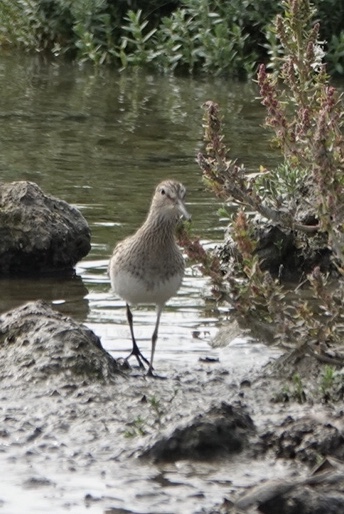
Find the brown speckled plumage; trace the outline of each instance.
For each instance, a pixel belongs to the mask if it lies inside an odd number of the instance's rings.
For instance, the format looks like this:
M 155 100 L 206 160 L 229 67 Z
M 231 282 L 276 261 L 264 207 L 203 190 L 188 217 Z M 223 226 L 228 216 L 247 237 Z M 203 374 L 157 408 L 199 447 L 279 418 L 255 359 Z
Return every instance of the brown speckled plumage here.
M 132 317 L 129 304 L 142 303 L 155 303 L 157 308 L 157 320 L 152 339 L 152 349 L 148 372 L 152 375 L 152 366 L 161 312 L 166 301 L 177 292 L 181 284 L 184 273 L 184 261 L 181 251 L 176 243 L 174 234 L 176 224 L 181 215 L 189 219 L 184 203 L 185 189 L 183 185 L 173 180 L 166 180 L 158 185 L 155 191 L 147 218 L 137 232 L 120 242 L 115 248 L 109 264 L 109 272 L 113 290 L 127 302 L 127 312 L 133 343 L 133 354 L 137 357 L 139 364 L 143 365 L 141 358 L 148 363 L 137 347 L 133 332 Z

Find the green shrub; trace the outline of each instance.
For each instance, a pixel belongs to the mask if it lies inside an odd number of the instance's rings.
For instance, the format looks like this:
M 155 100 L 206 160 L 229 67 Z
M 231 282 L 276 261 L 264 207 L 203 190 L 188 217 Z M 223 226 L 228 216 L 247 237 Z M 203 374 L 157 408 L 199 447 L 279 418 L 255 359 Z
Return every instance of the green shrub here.
M 90 61 L 96 64 L 109 63 L 120 64 L 124 67 L 134 65 L 148 65 L 163 72 L 182 71 L 241 76 L 251 75 L 259 62 L 266 62 L 268 55 L 278 54 L 278 45 L 271 29 L 273 18 L 281 9 L 281 3 L 274 0 L 174 0 L 167 2 L 159 0 L 0 0 L 0 45 L 16 45 L 29 50 L 47 51 L 57 55 L 68 55 L 80 61 Z M 326 41 L 330 71 L 341 74 L 344 69 L 343 42 L 344 38 L 341 22 L 344 16 L 344 6 L 341 0 L 315 0 L 322 21 L 321 38 Z
M 344 146 L 342 106 L 342 97 L 331 84 L 323 62 L 324 54 L 319 41 L 319 24 L 314 22 L 314 10 L 308 0 L 283 0 L 284 13 L 275 19 L 276 40 L 281 44 L 280 63 L 275 73 L 267 73 L 264 63 L 259 68 L 258 79 L 261 101 L 267 110 L 266 125 L 273 132 L 275 142 L 281 150 L 282 164 L 275 169 L 268 170 L 261 167 L 260 172 L 249 175 L 244 167 L 229 157 L 229 152 L 224 142 L 218 105 L 210 100 L 205 103 L 203 121 L 205 149 L 198 154 L 198 161 L 206 184 L 219 199 L 237 206 L 228 229 L 231 237 L 228 252 L 225 244 L 221 252 L 211 253 L 203 248 L 198 239 L 193 240 L 184 232 L 181 242 L 191 259 L 199 263 L 201 271 L 211 277 L 216 299 L 227 301 L 233 308 L 233 313 L 245 328 L 258 329 L 265 339 L 271 331 L 277 341 L 293 350 L 290 356 L 296 360 L 307 354 L 331 366 L 343 366 L 344 308 L 344 281 L 338 277 L 344 276 L 343 198 L 344 194 Z M 276 235 L 270 242 L 277 261 L 266 267 L 267 252 L 258 253 L 270 243 L 264 236 L 272 226 Z M 288 290 L 282 282 L 287 264 L 300 282 L 293 291 Z M 287 260 L 280 253 L 283 241 L 289 239 Z M 302 391 L 301 382 L 295 381 L 296 390 Z M 302 287 L 307 283 L 309 287 L 305 296 Z M 331 377 L 328 371 L 326 378 L 328 384 Z
M 249 36 L 245 29 L 243 21 L 237 14 L 244 11 L 235 8 L 234 3 L 218 2 L 210 2 L 206 0 L 184 0 L 184 7 L 177 10 L 168 18 L 163 18 L 156 35 L 156 50 L 159 54 L 155 57 L 159 67 L 164 71 L 170 71 L 178 68 L 186 70 L 190 73 L 201 70 L 206 73 L 225 74 L 237 76 L 245 76 L 251 73 L 258 54 L 252 51 L 247 51 L 246 47 Z

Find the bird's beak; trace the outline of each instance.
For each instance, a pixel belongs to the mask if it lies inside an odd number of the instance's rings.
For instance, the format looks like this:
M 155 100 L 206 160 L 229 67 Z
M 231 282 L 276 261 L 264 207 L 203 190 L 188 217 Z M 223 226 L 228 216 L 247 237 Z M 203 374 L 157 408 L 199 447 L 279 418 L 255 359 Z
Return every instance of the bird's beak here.
M 183 218 L 187 221 L 191 221 L 191 216 L 186 209 L 185 205 L 184 204 L 181 200 L 178 200 L 178 202 L 177 206 Z

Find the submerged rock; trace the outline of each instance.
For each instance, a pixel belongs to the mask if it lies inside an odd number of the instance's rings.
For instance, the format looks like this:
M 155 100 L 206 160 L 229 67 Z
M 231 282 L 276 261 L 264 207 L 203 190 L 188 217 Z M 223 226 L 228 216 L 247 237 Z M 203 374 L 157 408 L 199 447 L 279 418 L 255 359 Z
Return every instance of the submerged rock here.
M 150 458 L 156 461 L 175 461 L 189 458 L 199 460 L 211 459 L 218 456 L 224 456 L 242 451 L 247 443 L 249 436 L 254 433 L 254 425 L 252 420 L 245 410 L 240 404 L 233 406 L 226 403 L 222 402 L 220 406 L 213 407 L 207 412 L 198 415 L 187 424 L 185 426 L 176 428 L 169 436 L 161 438 L 142 454 L 141 457 Z
M 87 327 L 55 311 L 43 300 L 29 303 L 2 315 L 0 319 L 0 381 L 4 387 L 10 387 L 17 386 L 23 388 L 44 381 L 55 381 L 61 386 L 99 381 L 109 383 L 115 380 L 119 373 L 117 363 L 103 348 L 98 337 Z
M 90 251 L 90 232 L 87 222 L 79 211 L 64 201 L 45 194 L 35 183 L 24 181 L 19 182 L 5 183 L 0 184 L 0 274 L 9 275 L 24 273 L 49 273 L 59 271 L 71 271 L 76 263 Z

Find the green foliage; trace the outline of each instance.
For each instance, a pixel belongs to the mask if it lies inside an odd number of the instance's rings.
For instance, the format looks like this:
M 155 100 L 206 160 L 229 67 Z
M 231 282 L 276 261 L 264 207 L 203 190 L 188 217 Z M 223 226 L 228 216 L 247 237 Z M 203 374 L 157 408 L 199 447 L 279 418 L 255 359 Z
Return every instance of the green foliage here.
M 43 11 L 40 7 L 39 3 L 35 0 L 22 0 L 17 2 L 13 2 L 9 0 L 3 0 L 0 5 L 1 35 L 1 44 L 15 44 L 27 48 L 38 48 L 47 47 L 50 41 L 54 36 L 54 28 L 46 18 Z M 33 29 L 34 25 L 37 28 Z
M 163 18 L 156 37 L 157 61 L 160 68 L 165 72 L 180 68 L 185 69 L 191 73 L 196 70 L 201 70 L 206 73 L 210 72 L 235 75 L 243 75 L 251 72 L 257 55 L 246 51 L 246 42 L 248 38 L 248 33 L 237 18 L 242 9 L 238 11 L 232 3 L 225 3 L 211 2 L 207 0 L 185 0 L 183 8 L 178 9 L 168 18 Z
M 307 0 L 299 0 L 293 3 L 288 0 L 281 2 L 285 9 L 284 19 L 279 15 L 276 20 L 276 32 L 283 50 L 280 69 L 275 77 L 267 74 L 264 66 L 259 67 L 258 80 L 262 101 L 268 112 L 266 123 L 275 133 L 275 141 L 282 151 L 284 160 L 290 170 L 297 168 L 300 177 L 299 202 L 303 200 L 302 190 L 307 193 L 304 209 L 312 212 L 318 220 L 318 225 L 313 227 L 314 232 L 328 233 L 329 245 L 341 259 L 341 210 L 344 181 L 344 141 L 342 133 L 343 122 L 341 112 L 340 95 L 330 84 L 323 61 L 324 53 L 319 39 L 319 23 L 311 24 L 315 12 Z M 279 174 L 275 174 L 275 180 L 279 180 Z M 312 204 L 311 208 L 305 204 Z M 295 213 L 290 212 L 295 218 Z
M 271 22 L 275 14 L 281 11 L 281 3 L 273 0 L 233 0 L 226 2 L 218 0 L 146 0 L 21 0 L 0 0 L 0 45 L 16 45 L 30 50 L 51 52 L 55 55 L 69 55 L 82 62 L 89 61 L 97 65 L 105 63 L 119 63 L 124 67 L 135 65 L 148 65 L 165 73 L 175 70 L 229 75 L 242 77 L 252 75 L 258 62 L 266 61 L 267 52 L 271 57 L 278 54 L 278 43 L 273 33 Z M 329 63 L 331 71 L 343 74 L 343 35 L 337 11 L 344 12 L 340 0 L 315 0 L 324 21 L 321 37 L 328 42 Z
M 148 399 L 148 402 L 151 408 L 153 416 L 155 417 L 156 421 L 159 426 L 162 424 L 162 419 L 165 413 L 165 409 L 163 407 L 161 401 L 155 396 L 153 396 Z
M 332 402 L 339 402 L 343 401 L 344 395 L 344 376 L 342 371 L 336 370 L 333 366 L 325 365 L 323 369 L 320 371 L 319 378 L 316 382 L 309 382 L 306 387 L 299 373 L 294 373 L 291 378 L 291 384 L 290 382 L 284 385 L 281 390 L 275 393 L 272 398 L 272 401 L 286 403 L 284 402 L 295 401 L 302 404 L 308 401 L 312 403 L 315 401 Z
M 240 205 L 269 219 L 276 225 L 287 230 L 298 231 L 302 234 L 327 234 L 327 245 L 342 259 L 341 229 L 344 222 L 341 209 L 344 183 L 344 139 L 342 133 L 342 123 L 340 97 L 335 88 L 331 86 L 322 61 L 323 53 L 318 40 L 319 24 L 310 24 L 314 13 L 307 0 L 281 2 L 285 9 L 284 19 L 279 15 L 276 20 L 276 33 L 283 49 L 280 66 L 277 75 L 268 74 L 264 65 L 260 66 L 258 78 L 262 103 L 267 109 L 266 125 L 274 131 L 276 144 L 281 148 L 284 163 L 275 170 L 257 174 L 249 180 L 244 168 L 228 158 L 228 151 L 223 142 L 218 105 L 212 102 L 206 102 L 204 123 L 207 146 L 205 155 L 199 154 L 198 159 L 206 183 L 212 188 L 216 195 L 224 199 L 230 197 Z
M 146 412 L 146 416 L 139 415 L 133 420 L 127 423 L 127 428 L 124 433 L 125 437 L 130 438 L 146 435 L 152 433 L 153 430 L 160 429 L 163 425 L 163 421 L 168 412 L 169 406 L 175 399 L 178 393 L 178 389 L 174 389 L 169 399 L 164 402 L 155 395 L 149 397 L 143 396 L 141 410 Z M 146 406 L 150 410 L 147 412 Z
M 328 56 L 327 60 L 329 64 L 329 69 L 330 73 L 339 75 L 344 76 L 344 29 L 338 35 L 332 34 L 331 39 L 328 44 Z
M 184 242 L 184 247 L 191 258 L 201 263 L 201 270 L 212 278 L 217 299 L 227 300 L 234 308 L 233 312 L 246 328 L 264 327 L 266 334 L 271 327 L 277 341 L 291 350 L 290 357 L 296 360 L 307 353 L 324 364 L 343 365 L 342 347 L 344 335 L 344 285 L 340 280 L 330 290 L 329 276 L 325 276 L 317 265 L 309 264 L 311 271 L 301 279 L 309 286 L 306 299 L 301 285 L 291 292 L 281 285 L 280 269 L 275 279 L 265 267 L 265 257 L 260 257 L 261 241 L 259 237 L 263 219 L 276 229 L 278 236 L 274 241 L 276 257 L 282 255 L 283 237 L 292 239 L 294 252 L 305 261 L 313 247 L 319 252 L 324 248 L 332 253 L 331 270 L 344 274 L 344 213 L 342 208 L 344 193 L 344 144 L 341 97 L 329 81 L 322 60 L 324 56 L 318 38 L 320 25 L 311 23 L 315 12 L 307 0 L 286 0 L 282 2 L 285 14 L 276 18 L 275 33 L 280 45 L 276 74 L 267 74 L 265 65 L 260 67 L 258 78 L 262 102 L 267 110 L 266 125 L 275 133 L 275 142 L 282 151 L 283 163 L 274 170 L 260 169 L 258 173 L 248 175 L 244 167 L 231 159 L 223 138 L 221 118 L 218 105 L 211 101 L 205 103 L 203 120 L 205 151 L 197 155 L 206 185 L 223 201 L 237 204 L 238 209 L 228 229 L 230 233 L 230 251 L 226 253 L 226 247 L 219 255 L 224 260 L 220 263 L 196 244 L 197 251 L 193 251 L 192 240 Z M 295 378 L 293 395 L 304 401 L 302 382 Z M 324 379 L 323 388 L 330 381 L 328 372 Z
M 107 9 L 107 0 L 77 0 L 70 3 L 70 13 L 72 21 L 72 29 L 74 37 L 74 43 L 78 58 L 80 62 L 89 61 L 95 64 L 101 64 L 105 62 L 111 62 L 115 54 L 114 49 L 115 44 L 111 17 Z M 56 54 L 62 52 L 63 48 L 57 41 L 54 46 L 53 51 Z
M 142 21 L 142 9 L 135 12 L 130 10 L 123 20 L 127 23 L 121 26 L 124 33 L 122 37 L 120 48 L 118 54 L 121 60 L 122 67 L 125 68 L 129 65 L 141 66 L 149 63 L 152 59 L 152 52 L 148 44 L 148 43 L 153 37 L 156 31 L 155 27 L 147 33 L 146 28 L 148 24 L 148 19 Z
M 147 424 L 145 420 L 140 416 L 137 417 L 137 418 L 130 423 L 128 423 L 129 427 L 126 429 L 125 433 L 125 437 L 127 438 L 131 438 L 139 436 L 143 436 L 147 434 L 148 433 L 147 428 Z
M 324 397 L 327 397 L 330 393 L 334 385 L 336 372 L 332 366 L 325 366 L 323 371 L 321 375 L 321 379 L 320 386 L 321 392 Z
M 301 378 L 299 374 L 300 373 L 295 373 L 292 378 L 293 384 L 293 390 L 292 394 L 295 399 L 300 403 L 305 403 L 306 399 L 306 395 L 304 386 Z
M 325 60 L 328 66 L 328 72 L 332 75 L 344 75 L 343 34 L 342 21 L 344 17 L 344 3 L 339 0 L 315 0 L 311 3 L 315 8 L 306 10 L 310 15 L 310 19 L 314 21 L 321 20 L 319 38 L 326 53 Z M 269 58 L 269 67 L 273 69 L 278 69 L 278 63 L 280 55 L 283 50 L 280 40 L 276 33 L 276 25 L 273 21 L 272 15 L 267 22 L 264 30 L 265 34 L 265 40 L 262 45 L 266 48 Z M 279 2 L 279 6 L 285 7 L 284 2 Z
M 295 401 L 301 404 L 306 403 L 307 399 L 306 391 L 302 380 L 299 373 L 294 373 L 291 380 L 293 382 L 290 384 L 284 385 L 280 391 L 273 395 L 272 400 L 275 402 L 280 402 L 285 403 L 291 401 Z
M 253 50 L 247 51 L 246 46 L 248 35 L 237 17 L 237 13 L 232 4 L 228 5 L 207 0 L 185 0 L 182 7 L 178 8 L 168 17 L 163 17 L 158 27 L 148 30 L 148 20 L 143 18 L 143 11 L 130 11 L 126 17 L 121 29 L 129 35 L 122 36 L 121 51 L 121 59 L 123 67 L 131 64 L 140 65 L 150 63 L 156 68 L 165 73 L 180 69 L 192 73 L 198 71 L 237 75 L 244 75 L 252 72 L 252 68 L 257 57 Z
M 343 401 L 344 397 L 344 375 L 343 370 L 337 370 L 332 366 L 327 365 L 324 368 L 320 376 L 320 390 L 323 400 L 327 402 L 332 401 Z
M 308 174 L 308 170 L 300 167 L 292 166 L 288 162 L 284 162 L 272 171 L 264 170 L 259 174 L 255 180 L 255 188 L 263 200 L 267 201 L 271 198 L 278 198 L 280 202 L 294 203 L 302 189 Z

